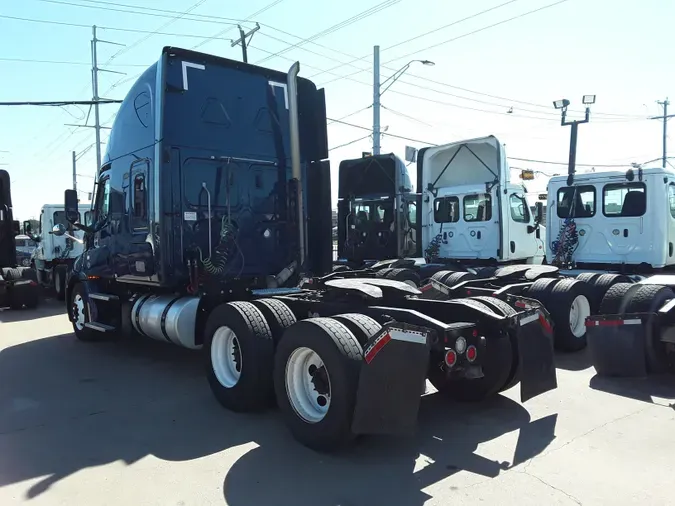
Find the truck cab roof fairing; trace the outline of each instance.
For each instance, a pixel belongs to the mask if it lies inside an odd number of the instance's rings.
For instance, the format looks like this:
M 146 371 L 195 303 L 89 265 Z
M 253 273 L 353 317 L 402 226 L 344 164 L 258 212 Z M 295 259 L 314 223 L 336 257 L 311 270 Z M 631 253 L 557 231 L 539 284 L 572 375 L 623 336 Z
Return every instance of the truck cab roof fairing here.
M 471 139 L 434 147 L 426 148 L 421 154 L 421 163 L 418 167 L 422 181 L 420 191 L 424 191 L 431 185 L 436 188 L 487 183 L 497 181 L 504 183 L 509 183 L 509 169 L 506 163 L 504 148 L 494 135 L 481 138 Z

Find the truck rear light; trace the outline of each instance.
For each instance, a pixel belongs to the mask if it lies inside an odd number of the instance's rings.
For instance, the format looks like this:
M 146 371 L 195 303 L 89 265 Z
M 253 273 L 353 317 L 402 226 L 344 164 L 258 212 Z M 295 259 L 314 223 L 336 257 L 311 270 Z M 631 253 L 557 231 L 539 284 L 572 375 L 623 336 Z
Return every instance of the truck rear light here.
M 469 362 L 474 362 L 477 357 L 477 348 L 472 345 L 467 348 L 466 353 L 466 357 Z
M 456 339 L 455 344 L 455 349 L 458 354 L 461 354 L 465 352 L 467 347 L 467 343 L 465 338 L 460 336 Z
M 455 351 L 451 349 L 446 352 L 445 357 L 445 362 L 448 367 L 451 368 L 456 364 L 457 360 L 457 355 Z

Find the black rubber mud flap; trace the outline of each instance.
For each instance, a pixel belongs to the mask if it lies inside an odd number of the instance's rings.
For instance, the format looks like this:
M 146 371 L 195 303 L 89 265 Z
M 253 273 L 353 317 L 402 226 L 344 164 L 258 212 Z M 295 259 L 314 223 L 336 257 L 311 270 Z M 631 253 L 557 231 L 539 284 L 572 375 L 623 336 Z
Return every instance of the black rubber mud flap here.
M 586 322 L 587 330 L 587 340 L 594 367 L 598 375 L 602 376 L 627 377 L 642 377 L 647 376 L 647 371 L 645 353 L 645 330 L 653 314 L 638 314 L 612 315 L 598 315 L 589 317 Z
M 556 369 L 554 361 L 553 329 L 546 311 L 536 307 L 526 309 L 513 317 L 516 321 L 516 331 L 518 343 L 518 350 L 521 369 L 521 402 L 525 402 L 534 397 L 546 392 L 557 388 L 557 380 Z
M 382 330 L 370 339 L 364 347 L 364 357 L 360 374 L 355 410 L 352 423 L 352 431 L 356 434 L 387 434 L 391 435 L 408 434 L 414 431 L 420 403 L 422 388 L 426 378 L 429 361 L 431 330 L 398 322 L 385 324 Z

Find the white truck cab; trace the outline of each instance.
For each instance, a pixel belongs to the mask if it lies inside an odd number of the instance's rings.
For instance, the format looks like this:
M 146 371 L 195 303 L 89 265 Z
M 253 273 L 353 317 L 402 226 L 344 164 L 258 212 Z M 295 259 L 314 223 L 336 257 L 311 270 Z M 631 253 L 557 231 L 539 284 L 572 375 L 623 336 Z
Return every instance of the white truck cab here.
M 83 252 L 83 244 L 66 236 L 58 236 L 51 233 L 54 226 L 58 224 L 69 227 L 63 204 L 54 204 L 52 205 L 44 205 L 41 210 L 38 233 L 33 236 L 37 244 L 32 256 L 32 261 L 37 272 L 38 282 L 43 285 L 55 289 L 58 298 L 62 297 L 64 293 L 63 285 L 75 259 Z M 90 205 L 84 204 L 79 206 L 80 212 L 80 222 L 86 224 L 90 223 Z M 81 242 L 85 233 L 74 230 L 69 233 Z
M 573 220 L 576 234 L 572 234 L 572 243 L 566 246 L 571 253 L 571 263 L 578 268 L 614 270 L 618 268 L 638 272 L 663 269 L 675 265 L 675 171 L 661 168 L 646 168 L 634 170 L 579 174 L 575 175 L 573 185 L 567 186 L 567 176 L 551 177 L 548 186 L 548 198 L 547 227 L 548 233 L 547 260 L 552 263 L 556 256 L 554 245 L 565 226 L 566 220 Z
M 439 245 L 436 258 L 441 261 L 461 262 L 468 265 L 477 264 L 542 263 L 545 253 L 545 229 L 538 224 L 527 202 L 523 185 L 510 183 L 510 171 L 503 146 L 494 135 L 420 150 L 418 158 L 418 189 L 422 192 L 421 215 L 421 227 L 423 251 L 433 242 Z

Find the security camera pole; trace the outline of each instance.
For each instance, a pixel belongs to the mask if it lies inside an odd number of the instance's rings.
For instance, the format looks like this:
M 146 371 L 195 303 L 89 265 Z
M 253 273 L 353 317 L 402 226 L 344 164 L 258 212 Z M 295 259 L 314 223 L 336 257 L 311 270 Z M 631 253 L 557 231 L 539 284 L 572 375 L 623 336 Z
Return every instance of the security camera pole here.
M 557 100 L 553 102 L 555 108 L 561 110 L 561 126 L 571 126 L 571 132 L 569 156 L 567 185 L 570 186 L 573 184 L 575 171 L 576 161 L 578 126 L 580 124 L 589 122 L 590 118 L 590 105 L 595 102 L 595 95 L 583 95 L 582 103 L 586 105 L 585 116 L 583 120 L 566 121 L 567 108 L 571 102 L 567 99 Z

